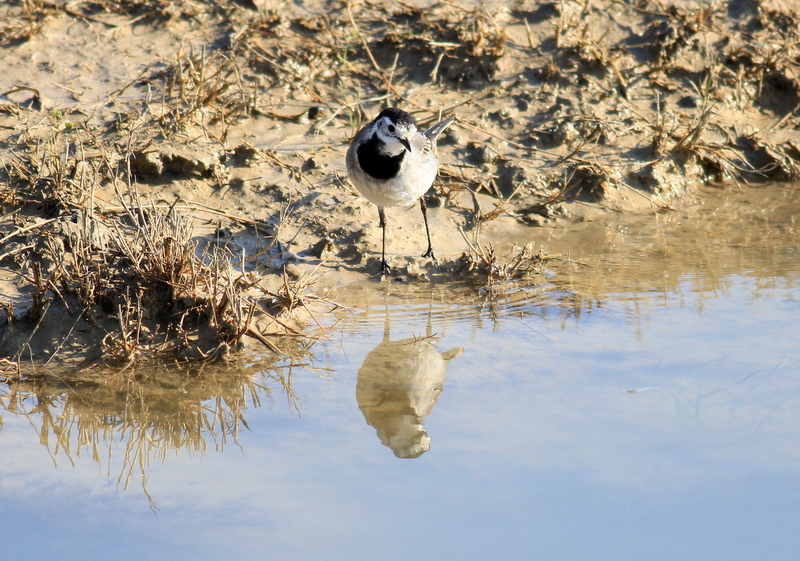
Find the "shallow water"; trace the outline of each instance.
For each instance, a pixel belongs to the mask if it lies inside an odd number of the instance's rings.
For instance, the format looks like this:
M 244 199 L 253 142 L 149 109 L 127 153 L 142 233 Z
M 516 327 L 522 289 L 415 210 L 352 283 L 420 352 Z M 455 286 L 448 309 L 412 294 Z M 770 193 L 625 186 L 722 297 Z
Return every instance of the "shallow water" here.
M 13 559 L 457 559 L 794 559 L 800 547 L 800 268 L 797 190 L 776 189 L 708 195 L 702 209 L 578 226 L 570 232 L 542 229 L 529 233 L 542 249 L 563 255 L 547 285 L 516 288 L 497 298 L 474 288 L 417 287 L 364 283 L 337 294 L 351 309 L 313 350 L 312 369 L 296 368 L 264 373 L 211 371 L 193 372 L 189 381 L 169 374 L 153 375 L 131 395 L 114 386 L 57 390 L 58 383 L 0 393 L 0 515 L 6 527 L 4 558 Z M 290 375 L 294 398 L 284 389 Z

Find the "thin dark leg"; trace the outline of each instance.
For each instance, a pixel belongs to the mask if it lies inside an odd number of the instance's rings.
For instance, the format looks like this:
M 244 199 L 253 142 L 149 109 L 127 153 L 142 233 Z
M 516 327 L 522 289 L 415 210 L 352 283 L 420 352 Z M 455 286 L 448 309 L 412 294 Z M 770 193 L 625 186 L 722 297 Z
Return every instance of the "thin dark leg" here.
M 420 199 L 420 205 L 423 215 L 426 234 L 428 246 L 426 251 L 421 257 L 428 257 L 435 260 L 434 252 L 432 246 L 427 217 L 427 207 L 423 198 Z
M 382 242 L 381 265 L 380 274 L 387 274 L 390 272 L 390 268 L 387 263 L 385 254 L 386 238 L 386 218 L 384 210 L 382 207 L 378 207 L 379 217 L 379 223 L 382 230 Z

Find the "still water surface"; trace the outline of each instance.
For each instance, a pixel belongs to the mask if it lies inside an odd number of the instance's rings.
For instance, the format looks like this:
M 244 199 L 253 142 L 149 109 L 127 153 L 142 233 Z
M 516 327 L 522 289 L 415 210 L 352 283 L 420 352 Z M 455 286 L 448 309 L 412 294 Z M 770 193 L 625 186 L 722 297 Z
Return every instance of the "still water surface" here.
M 496 299 L 472 289 L 364 284 L 339 294 L 351 310 L 313 350 L 312 369 L 291 369 L 291 397 L 284 388 L 289 369 L 239 376 L 223 372 L 194 373 L 191 384 L 169 376 L 158 381 L 159 392 L 136 387 L 137 397 L 92 387 L 70 392 L 30 387 L 0 392 L 0 519 L 4 520 L 4 559 L 234 559 L 356 560 L 361 559 L 529 559 L 554 560 L 795 559 L 800 546 L 800 244 L 796 190 L 711 194 L 701 209 L 611 223 L 578 225 L 570 234 L 540 228 L 532 235 L 545 250 L 569 254 L 546 285 L 519 289 Z

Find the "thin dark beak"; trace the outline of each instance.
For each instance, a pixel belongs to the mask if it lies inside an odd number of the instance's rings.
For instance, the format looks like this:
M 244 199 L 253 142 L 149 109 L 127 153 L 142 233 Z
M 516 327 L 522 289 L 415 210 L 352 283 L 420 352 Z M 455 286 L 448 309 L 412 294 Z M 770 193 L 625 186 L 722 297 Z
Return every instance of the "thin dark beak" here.
M 401 142 L 408 151 L 411 152 L 411 149 L 410 144 L 408 140 L 404 138 L 398 138 L 399 142 Z

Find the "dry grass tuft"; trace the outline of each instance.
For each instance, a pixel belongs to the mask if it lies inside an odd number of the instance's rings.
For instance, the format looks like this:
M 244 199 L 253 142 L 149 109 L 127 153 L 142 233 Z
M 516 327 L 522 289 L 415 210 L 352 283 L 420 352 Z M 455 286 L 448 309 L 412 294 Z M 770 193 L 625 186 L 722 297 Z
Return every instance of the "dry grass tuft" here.
M 33 333 L 13 355 L 15 363 L 26 357 L 36 358 L 28 343 L 35 334 L 44 316 L 56 308 L 106 332 L 99 344 L 103 360 L 107 362 L 132 364 L 143 359 L 170 358 L 185 362 L 225 359 L 243 347 L 246 336 L 278 355 L 292 354 L 298 346 L 279 343 L 282 338 L 303 338 L 291 318 L 299 307 L 315 298 L 307 295 L 308 280 L 292 281 L 285 277 L 278 293 L 263 285 L 260 275 L 234 268 L 235 256 L 211 244 L 201 252 L 188 218 L 171 207 L 166 208 L 138 202 L 126 205 L 122 216 L 98 218 L 85 212 L 76 213 L 74 220 L 61 218 L 39 234 L 44 247 L 36 254 L 29 250 L 16 257 L 21 266 L 31 268 L 32 303 L 20 317 L 7 312 L 8 320 L 21 328 L 28 324 Z M 271 326 L 269 333 L 260 329 L 262 325 Z
M 533 251 L 533 244 L 528 244 L 520 249 L 516 250 L 504 258 L 497 256 L 491 243 L 484 245 L 478 241 L 478 232 L 477 228 L 471 241 L 462 228 L 458 228 L 469 247 L 469 251 L 465 253 L 457 260 L 458 274 L 461 278 L 480 283 L 483 288 L 491 292 L 502 291 L 509 288 L 511 282 L 519 280 L 529 281 L 542 273 L 546 262 L 552 258 Z
M 45 0 L 23 0 L 15 5 L 6 6 L 0 24 L 0 46 L 7 46 L 26 41 L 40 32 L 47 18 L 60 12 L 62 8 L 58 5 Z
M 234 53 L 222 50 L 208 51 L 204 48 L 196 51 L 192 47 L 187 52 L 179 51 L 175 61 L 164 70 L 155 73 L 140 83 L 158 85 L 161 94 L 150 102 L 151 109 L 156 116 L 156 124 L 166 139 L 194 124 L 203 127 L 219 124 L 221 132 L 218 136 L 218 142 L 225 142 L 228 126 L 238 118 L 247 117 L 254 109 L 257 96 L 255 88 L 249 87 L 244 83 L 240 57 Z

